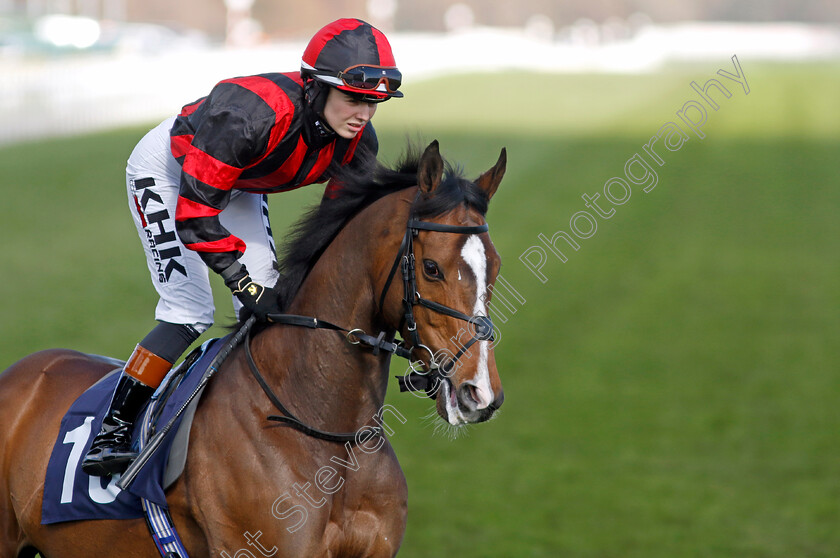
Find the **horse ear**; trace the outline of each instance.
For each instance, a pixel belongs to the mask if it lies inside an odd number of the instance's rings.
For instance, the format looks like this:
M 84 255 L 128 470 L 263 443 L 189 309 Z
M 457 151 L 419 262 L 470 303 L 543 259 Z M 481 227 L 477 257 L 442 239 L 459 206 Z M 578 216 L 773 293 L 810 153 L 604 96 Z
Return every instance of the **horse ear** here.
M 506 149 L 502 148 L 499 159 L 493 167 L 481 175 L 476 181 L 476 185 L 486 192 L 489 200 L 494 195 L 505 173 L 506 167 Z
M 439 152 L 439 145 L 437 140 L 434 140 L 425 150 L 420 160 L 417 175 L 419 188 L 425 194 L 431 194 L 441 182 L 443 171 L 443 162 Z

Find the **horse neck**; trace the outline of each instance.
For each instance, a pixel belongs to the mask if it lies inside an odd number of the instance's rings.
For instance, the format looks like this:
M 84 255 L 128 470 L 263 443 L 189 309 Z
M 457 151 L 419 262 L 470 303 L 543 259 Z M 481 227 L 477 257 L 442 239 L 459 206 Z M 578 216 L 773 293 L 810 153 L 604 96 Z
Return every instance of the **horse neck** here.
M 353 430 L 368 422 L 384 403 L 390 360 L 387 355 L 372 356 L 371 351 L 349 344 L 342 332 L 275 325 L 267 329 L 255 339 L 253 347 L 255 360 L 262 367 L 269 382 L 298 417 L 316 427 L 337 431 Z M 315 317 L 350 329 L 359 328 L 375 336 L 385 327 L 378 315 L 375 279 L 381 272 L 384 259 L 392 260 L 396 255 L 402 238 L 411 196 L 395 194 L 377 201 L 349 222 L 326 249 L 301 286 L 287 313 Z M 388 227 L 387 221 L 401 225 Z

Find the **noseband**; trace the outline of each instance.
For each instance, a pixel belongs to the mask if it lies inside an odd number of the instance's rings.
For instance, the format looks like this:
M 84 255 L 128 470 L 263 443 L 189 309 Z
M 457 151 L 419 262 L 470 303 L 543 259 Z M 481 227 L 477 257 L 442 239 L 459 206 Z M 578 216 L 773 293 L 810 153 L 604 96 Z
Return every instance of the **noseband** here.
M 404 288 L 403 297 L 403 315 L 400 325 L 389 333 L 382 331 L 375 337 L 358 328 L 352 330 L 312 317 L 287 314 L 272 314 L 267 317 L 274 323 L 316 329 L 328 329 L 344 332 L 349 343 L 370 348 L 375 356 L 384 352 L 406 358 L 410 363 L 411 373 L 398 377 L 400 391 L 421 391 L 433 399 L 440 383 L 450 376 L 459 359 L 478 341 L 494 341 L 494 325 L 488 316 L 471 316 L 445 305 L 423 298 L 417 289 L 414 247 L 414 239 L 421 230 L 468 235 L 487 232 L 489 228 L 487 224 L 472 226 L 449 225 L 416 219 L 412 206 L 404 236 L 378 301 L 381 313 L 385 298 L 396 276 L 397 269 L 401 270 Z M 438 313 L 452 317 L 467 323 L 473 336 L 466 344 L 460 345 L 458 352 L 451 357 L 438 360 L 435 353 L 421 341 L 414 315 L 414 308 L 417 304 Z M 305 424 L 285 408 L 259 371 L 250 350 L 250 330 L 244 343 L 246 359 L 254 376 L 274 406 L 282 412 L 282 416 L 271 415 L 267 419 L 285 423 L 309 436 L 329 441 L 357 443 L 359 431 L 340 433 L 322 431 Z M 394 340 L 395 334 L 405 328 L 412 344 L 407 347 L 404 340 Z M 425 351 L 428 355 L 428 363 L 415 358 L 414 351 Z M 363 427 L 371 430 L 378 436 L 382 435 L 382 427 Z

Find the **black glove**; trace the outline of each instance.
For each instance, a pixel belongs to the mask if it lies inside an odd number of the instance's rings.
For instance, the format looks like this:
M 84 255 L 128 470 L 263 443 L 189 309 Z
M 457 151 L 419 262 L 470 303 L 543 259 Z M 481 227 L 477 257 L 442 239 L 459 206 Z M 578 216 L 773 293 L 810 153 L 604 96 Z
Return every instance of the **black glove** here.
M 245 308 L 251 312 L 261 321 L 266 321 L 269 314 L 276 314 L 282 312 L 279 302 L 278 294 L 274 289 L 265 287 L 253 281 L 247 273 L 239 279 L 234 281 L 227 281 L 226 283 L 233 293 L 242 303 Z

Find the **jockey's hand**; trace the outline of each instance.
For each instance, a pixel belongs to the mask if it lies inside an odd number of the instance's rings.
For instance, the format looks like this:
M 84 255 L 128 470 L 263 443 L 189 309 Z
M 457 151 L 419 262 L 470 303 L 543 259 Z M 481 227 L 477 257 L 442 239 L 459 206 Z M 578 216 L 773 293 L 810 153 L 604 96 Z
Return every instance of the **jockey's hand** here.
M 269 314 L 276 314 L 282 312 L 279 302 L 278 293 L 272 288 L 268 288 L 260 284 L 253 281 L 248 274 L 232 284 L 228 284 L 234 295 L 238 298 L 245 308 L 251 312 L 261 321 L 266 321 Z

